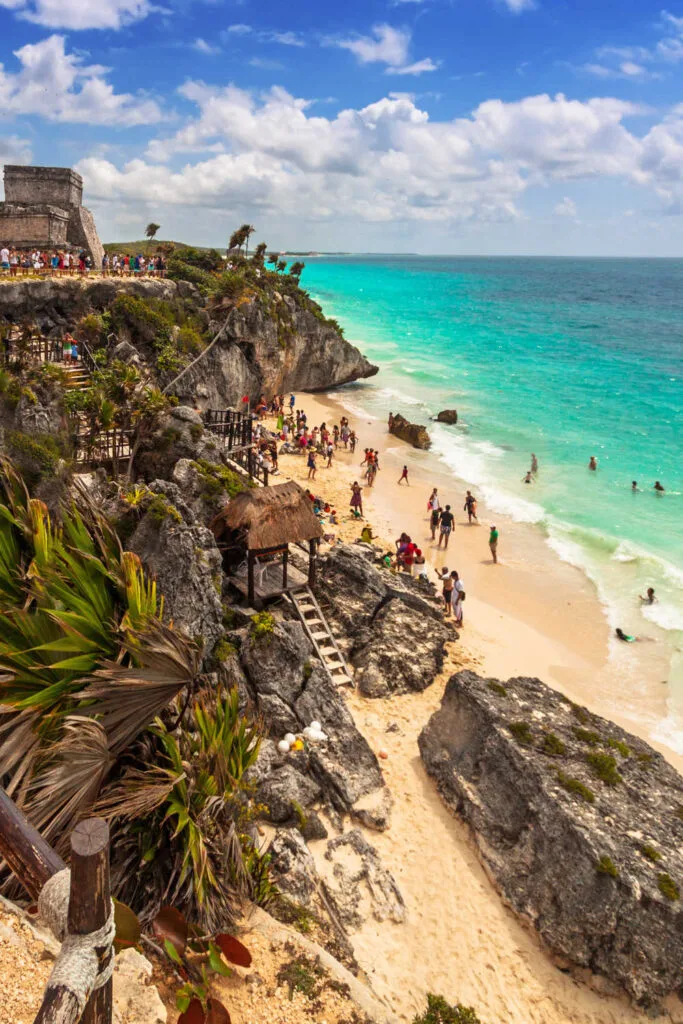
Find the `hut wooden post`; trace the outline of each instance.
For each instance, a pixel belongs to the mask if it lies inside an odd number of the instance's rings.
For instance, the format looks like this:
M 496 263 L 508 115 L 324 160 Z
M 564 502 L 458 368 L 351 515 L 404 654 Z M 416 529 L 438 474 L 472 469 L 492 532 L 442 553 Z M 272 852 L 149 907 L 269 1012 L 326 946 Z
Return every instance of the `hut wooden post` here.
M 36 899 L 47 880 L 66 866 L 59 856 L 30 824 L 6 793 L 0 786 L 0 853 L 13 873 L 32 898 Z
M 316 583 L 316 555 L 317 541 L 312 538 L 309 541 L 309 564 L 308 583 L 311 588 L 314 588 Z
M 283 589 L 286 590 L 287 586 L 288 556 L 289 550 L 287 546 L 283 553 L 283 558 L 282 562 L 283 568 Z
M 254 568 L 255 556 L 253 551 L 249 549 L 247 558 L 248 564 L 248 597 L 249 605 L 253 607 L 255 598 L 254 577 Z

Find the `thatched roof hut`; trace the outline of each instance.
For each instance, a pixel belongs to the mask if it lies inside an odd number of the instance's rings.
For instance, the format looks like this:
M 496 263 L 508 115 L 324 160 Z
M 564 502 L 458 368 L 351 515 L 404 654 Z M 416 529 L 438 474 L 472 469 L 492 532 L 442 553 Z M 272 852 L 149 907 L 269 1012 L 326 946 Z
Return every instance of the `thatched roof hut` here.
M 215 535 L 219 537 L 231 530 L 239 532 L 242 536 L 247 550 L 264 551 L 283 547 L 288 544 L 320 539 L 323 535 L 323 530 L 313 511 L 312 502 L 303 489 L 294 480 L 279 485 L 250 489 L 235 496 L 226 507 L 214 520 L 212 526 Z

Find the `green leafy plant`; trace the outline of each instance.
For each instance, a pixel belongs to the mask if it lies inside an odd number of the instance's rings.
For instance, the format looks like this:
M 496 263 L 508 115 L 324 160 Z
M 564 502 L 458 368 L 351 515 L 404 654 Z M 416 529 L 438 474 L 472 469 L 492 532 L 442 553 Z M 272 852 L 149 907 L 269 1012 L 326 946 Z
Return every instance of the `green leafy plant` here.
M 140 912 L 144 921 L 156 913 L 164 898 L 169 898 L 193 922 L 212 932 L 234 917 L 242 897 L 251 894 L 252 888 L 246 857 L 254 847 L 246 832 L 253 816 L 250 804 L 250 789 L 243 777 L 259 756 L 260 734 L 256 726 L 239 713 L 239 694 L 236 688 L 228 693 L 207 693 L 194 703 L 181 729 L 169 727 L 159 718 L 140 743 L 135 766 L 128 769 L 98 805 L 98 812 L 112 821 L 113 843 L 117 851 L 117 865 L 112 869 L 118 891 L 125 901 Z
M 530 746 L 533 740 L 533 736 L 528 722 L 523 721 L 509 722 L 508 729 L 519 745 Z
M 599 733 L 579 727 L 573 727 L 572 731 L 574 735 L 578 740 L 591 746 L 596 746 L 600 744 L 601 740 Z
M 611 738 L 608 741 L 608 746 L 612 749 L 616 750 L 625 758 L 629 756 L 631 752 L 629 747 L 625 742 Z
M 641 853 L 649 860 L 655 863 L 662 859 L 662 855 L 656 848 L 649 844 L 646 844 L 641 847 Z
M 163 610 L 154 581 L 146 577 L 137 554 L 123 551 L 111 524 L 92 505 L 83 490 L 66 509 L 60 522 L 52 518 L 43 502 L 31 497 L 25 483 L 9 461 L 0 459 L 0 774 L 9 792 L 45 837 L 61 848 L 77 820 L 87 812 L 106 789 L 132 743 L 184 688 L 192 688 L 199 674 L 199 655 L 194 645 L 163 623 Z
M 660 873 L 657 878 L 657 882 L 659 890 L 667 899 L 673 902 L 680 900 L 680 891 L 678 886 L 670 876 L 666 873 Z
M 617 770 L 616 761 L 614 757 L 605 753 L 599 752 L 592 752 L 586 755 L 586 761 L 590 766 L 596 776 L 607 785 L 612 787 L 616 786 L 622 781 L 622 777 Z
M 557 775 L 558 783 L 568 792 L 579 797 L 587 803 L 593 804 L 595 800 L 595 796 L 591 789 L 585 785 L 579 780 L 564 773 L 558 770 Z
M 550 756 L 563 756 L 566 752 L 566 746 L 562 740 L 555 734 L 551 732 L 545 732 L 541 746 L 541 750 L 546 754 Z
M 603 855 L 597 863 L 596 868 L 597 873 L 606 875 L 615 879 L 619 876 L 619 872 L 612 860 L 608 855 Z
M 425 1012 L 414 1017 L 413 1024 L 481 1024 L 480 1020 L 472 1007 L 466 1007 L 461 1004 L 451 1005 L 440 995 L 427 994 L 427 1008 Z
M 293 998 L 295 992 L 300 992 L 307 1000 L 313 1000 L 318 998 L 326 986 L 328 979 L 328 974 L 321 964 L 319 957 L 311 957 L 299 952 L 289 961 L 281 965 L 278 971 L 277 978 L 278 984 L 287 985 L 289 993 L 289 1000 Z M 290 942 L 286 948 L 290 953 L 294 953 L 294 947 Z
M 275 620 L 272 614 L 266 611 L 255 614 L 252 618 L 251 634 L 254 642 L 269 642 L 274 632 L 275 626 Z

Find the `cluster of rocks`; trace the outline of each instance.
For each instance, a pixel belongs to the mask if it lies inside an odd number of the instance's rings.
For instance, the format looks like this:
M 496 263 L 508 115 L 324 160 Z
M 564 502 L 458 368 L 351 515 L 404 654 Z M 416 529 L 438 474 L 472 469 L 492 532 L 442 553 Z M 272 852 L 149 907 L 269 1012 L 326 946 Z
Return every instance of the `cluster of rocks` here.
M 389 430 L 394 435 L 410 444 L 414 447 L 420 449 L 425 450 L 431 448 L 431 441 L 427 429 L 422 425 L 412 423 L 400 414 L 393 414 L 390 421 Z
M 583 969 L 588 980 L 602 982 L 602 989 L 621 987 L 642 1004 L 651 1006 L 673 991 L 683 995 L 683 915 L 680 898 L 683 881 L 683 779 L 656 751 L 630 733 L 574 704 L 536 679 L 516 678 L 503 683 L 462 671 L 449 680 L 441 706 L 418 738 L 422 759 L 447 805 L 470 825 L 481 857 L 505 899 L 518 914 L 531 923 L 561 966 Z

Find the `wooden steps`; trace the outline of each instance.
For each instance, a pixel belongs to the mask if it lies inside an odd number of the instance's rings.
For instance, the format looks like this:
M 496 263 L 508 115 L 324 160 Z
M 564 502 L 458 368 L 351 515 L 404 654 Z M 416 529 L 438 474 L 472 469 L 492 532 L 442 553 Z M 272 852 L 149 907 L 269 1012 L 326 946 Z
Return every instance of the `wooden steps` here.
M 290 591 L 288 596 L 293 604 L 308 636 L 330 679 L 336 686 L 347 685 L 353 687 L 354 683 L 350 672 L 313 593 L 310 587 L 306 586 Z

